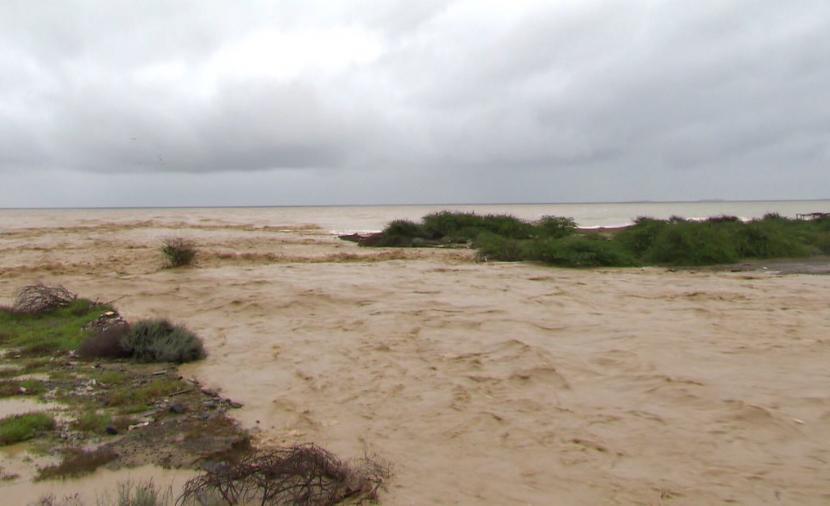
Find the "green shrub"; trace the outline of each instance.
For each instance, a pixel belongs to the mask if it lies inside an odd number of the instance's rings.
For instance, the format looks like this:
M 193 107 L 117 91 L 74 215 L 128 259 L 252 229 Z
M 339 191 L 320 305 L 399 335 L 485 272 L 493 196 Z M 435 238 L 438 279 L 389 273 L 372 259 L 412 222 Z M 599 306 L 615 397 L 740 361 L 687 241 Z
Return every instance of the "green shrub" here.
M 543 216 L 537 224 L 537 228 L 542 236 L 554 238 L 561 238 L 573 234 L 577 229 L 575 221 L 571 218 L 552 216 Z
M 524 254 L 521 241 L 504 237 L 488 232 L 480 233 L 474 244 L 477 250 L 477 257 L 481 260 L 486 261 L 490 260 L 501 261 L 518 261 L 524 259 Z
M 385 227 L 380 236 L 376 238 L 372 245 L 377 246 L 402 247 L 413 246 L 413 239 L 425 237 L 421 226 L 409 220 L 394 220 Z
M 181 238 L 168 238 L 163 241 L 161 251 L 167 262 L 168 267 L 177 267 L 189 265 L 194 261 L 197 251 L 194 243 L 188 240 Z
M 729 228 L 715 223 L 686 222 L 660 228 L 654 238 L 652 243 L 643 254 L 645 261 L 673 265 L 707 265 L 733 263 L 740 259 L 737 242 L 730 234 Z
M 633 225 L 622 230 L 613 239 L 618 242 L 628 251 L 633 255 L 637 257 L 642 257 L 654 243 L 658 235 L 666 228 L 670 226 L 674 226 L 680 223 L 686 223 L 685 220 L 675 221 L 670 225 L 668 222 L 647 217 L 638 217 L 635 221 Z
M 420 237 L 424 234 L 423 233 L 421 226 L 409 220 L 394 220 L 388 224 L 383 231 L 386 235 L 409 237 L 409 238 Z
M 534 229 L 533 225 L 510 215 L 479 215 L 474 213 L 442 211 L 424 216 L 422 220 L 422 226 L 425 236 L 432 239 L 438 239 L 447 238 L 454 241 L 465 240 L 474 240 L 483 232 L 488 232 L 515 239 L 522 239 L 529 238 L 533 235 Z
M 204 358 L 205 354 L 203 344 L 200 338 L 181 325 L 175 325 L 164 319 L 141 320 L 132 325 L 129 332 L 122 338 L 121 345 L 134 359 L 144 362 L 173 362 L 180 363 L 192 361 Z
M 478 215 L 474 213 L 442 211 L 425 216 L 420 224 L 404 220 L 391 221 L 385 231 L 360 244 L 370 246 L 406 246 L 469 243 L 476 248 L 479 259 L 511 261 L 532 260 L 563 266 L 622 266 L 652 264 L 692 266 L 733 263 L 745 258 L 765 258 L 798 257 L 814 254 L 830 254 L 830 217 L 811 220 L 793 220 L 773 213 L 747 223 L 734 216 L 715 216 L 702 221 L 693 221 L 676 216 L 663 220 L 639 216 L 632 225 L 620 231 L 595 234 L 579 230 L 572 219 L 546 215 L 534 224 L 506 215 Z
M 810 255 L 810 249 L 796 234 L 788 233 L 786 222 L 779 220 L 763 220 L 748 223 L 738 230 L 735 238 L 738 242 L 738 253 L 741 257 L 754 258 L 797 257 Z
M 76 430 L 94 433 L 103 433 L 107 427 L 112 423 L 112 417 L 108 414 L 104 413 L 100 413 L 96 410 L 90 408 L 81 413 L 76 420 L 72 422 L 71 426 Z
M 7 445 L 32 439 L 41 433 L 51 430 L 55 427 L 55 421 L 52 416 L 42 413 L 29 413 L 25 414 L 9 416 L 0 419 L 0 445 Z
M 527 258 L 554 265 L 572 267 L 623 266 L 634 265 L 634 260 L 621 246 L 613 241 L 599 237 L 591 236 L 570 236 L 559 239 L 544 239 L 528 242 L 524 253 Z

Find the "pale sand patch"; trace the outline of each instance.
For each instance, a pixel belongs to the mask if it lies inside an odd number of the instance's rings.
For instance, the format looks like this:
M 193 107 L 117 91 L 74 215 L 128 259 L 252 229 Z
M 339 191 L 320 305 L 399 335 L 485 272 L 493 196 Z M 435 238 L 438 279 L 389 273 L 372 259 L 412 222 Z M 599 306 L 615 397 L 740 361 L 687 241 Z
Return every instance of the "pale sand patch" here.
M 218 223 L 214 214 L 183 219 L 174 211 L 156 210 L 153 219 L 109 223 L 98 214 L 73 224 L 64 218 L 61 232 L 34 226 L 0 234 L 0 294 L 10 294 L 22 284 L 38 279 L 62 283 L 83 295 L 115 302 L 128 319 L 163 315 L 185 323 L 205 337 L 210 357 L 182 370 L 246 405 L 235 414 L 265 442 L 314 441 L 346 457 L 358 457 L 366 447 L 394 463 L 394 473 L 384 504 L 721 504 L 828 504 L 830 493 L 826 472 L 830 449 L 830 282 L 827 277 L 759 273 L 677 272 L 653 269 L 575 271 L 522 264 L 477 264 L 469 252 L 436 250 L 363 250 L 312 227 L 259 229 L 251 223 Z M 161 270 L 156 241 L 175 232 L 201 243 L 205 254 L 196 268 Z

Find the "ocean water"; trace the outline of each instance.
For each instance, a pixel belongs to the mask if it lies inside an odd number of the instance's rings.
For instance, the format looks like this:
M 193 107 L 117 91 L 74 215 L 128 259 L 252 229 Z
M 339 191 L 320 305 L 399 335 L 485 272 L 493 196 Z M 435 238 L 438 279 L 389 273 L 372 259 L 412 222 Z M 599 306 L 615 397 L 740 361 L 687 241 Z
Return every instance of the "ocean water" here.
M 757 218 L 772 211 L 791 218 L 799 213 L 830 212 L 830 200 L 806 201 L 743 201 L 602 203 L 526 204 L 403 205 L 383 206 L 314 206 L 292 207 L 170 208 L 28 209 L 0 209 L 0 231 L 12 228 L 96 225 L 102 222 L 125 223 L 140 221 L 155 221 L 161 223 L 188 223 L 213 222 L 262 226 L 292 226 L 308 224 L 317 225 L 333 233 L 367 232 L 381 230 L 385 224 L 394 219 L 417 220 L 429 213 L 443 210 L 476 212 L 481 214 L 498 213 L 510 214 L 523 219 L 534 220 L 546 215 L 571 216 L 581 227 L 619 226 L 628 224 L 639 215 L 665 219 L 674 215 L 686 218 L 700 218 L 719 215 L 733 215 L 745 219 Z

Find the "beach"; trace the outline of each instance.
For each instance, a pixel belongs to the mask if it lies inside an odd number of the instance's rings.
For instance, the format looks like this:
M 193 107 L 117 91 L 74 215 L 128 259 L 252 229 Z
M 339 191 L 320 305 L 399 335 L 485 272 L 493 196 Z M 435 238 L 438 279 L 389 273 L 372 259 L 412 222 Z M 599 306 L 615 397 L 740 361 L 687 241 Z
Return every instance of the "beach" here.
M 347 459 L 373 453 L 389 462 L 394 473 L 381 497 L 382 504 L 827 504 L 830 500 L 827 466 L 830 459 L 830 277 L 780 273 L 771 267 L 740 271 L 649 268 L 573 270 L 520 263 L 477 262 L 473 251 L 462 249 L 370 249 L 337 239 L 335 232 L 377 230 L 381 213 L 352 208 L 308 211 L 298 208 L 281 214 L 270 209 L 26 210 L 0 211 L 0 293 L 9 298 L 19 286 L 33 282 L 59 283 L 87 297 L 112 302 L 128 320 L 162 316 L 185 324 L 204 338 L 208 358 L 182 367 L 180 371 L 244 405 L 232 413 L 261 445 L 314 442 Z M 164 269 L 158 250 L 161 239 L 171 236 L 188 237 L 200 248 L 195 267 Z M 606 215 L 582 226 L 619 225 Z M 791 212 L 818 207 L 803 202 Z

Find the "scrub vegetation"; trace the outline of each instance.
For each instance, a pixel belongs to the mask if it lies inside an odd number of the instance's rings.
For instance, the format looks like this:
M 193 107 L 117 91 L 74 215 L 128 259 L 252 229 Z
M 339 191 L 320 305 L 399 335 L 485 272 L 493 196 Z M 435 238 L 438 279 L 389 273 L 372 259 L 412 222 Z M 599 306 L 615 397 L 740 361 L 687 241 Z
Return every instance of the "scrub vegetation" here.
M 675 217 L 665 220 L 643 217 L 638 218 L 633 225 L 615 230 L 579 230 L 571 218 L 547 216 L 536 222 L 527 222 L 508 215 L 479 215 L 472 213 L 455 213 L 443 211 L 425 216 L 420 223 L 404 220 L 391 221 L 381 233 L 358 239 L 362 246 L 376 246 L 417 247 L 421 246 L 448 247 L 466 245 L 475 248 L 481 260 L 518 261 L 535 261 L 556 266 L 575 267 L 668 265 L 673 266 L 700 266 L 732 263 L 747 259 L 792 258 L 830 254 L 830 219 L 796 220 L 769 213 L 761 219 L 744 222 L 735 217 L 721 215 L 700 222 Z
M 179 237 L 169 238 L 164 240 L 161 247 L 161 251 L 167 263 L 167 267 L 172 268 L 186 266 L 192 264 L 195 259 L 197 252 L 195 244 L 191 241 Z
M 24 414 L 8 416 L 0 419 L 0 445 L 8 445 L 32 439 L 41 434 L 55 428 L 55 419 L 50 415 L 42 413 L 27 413 Z

